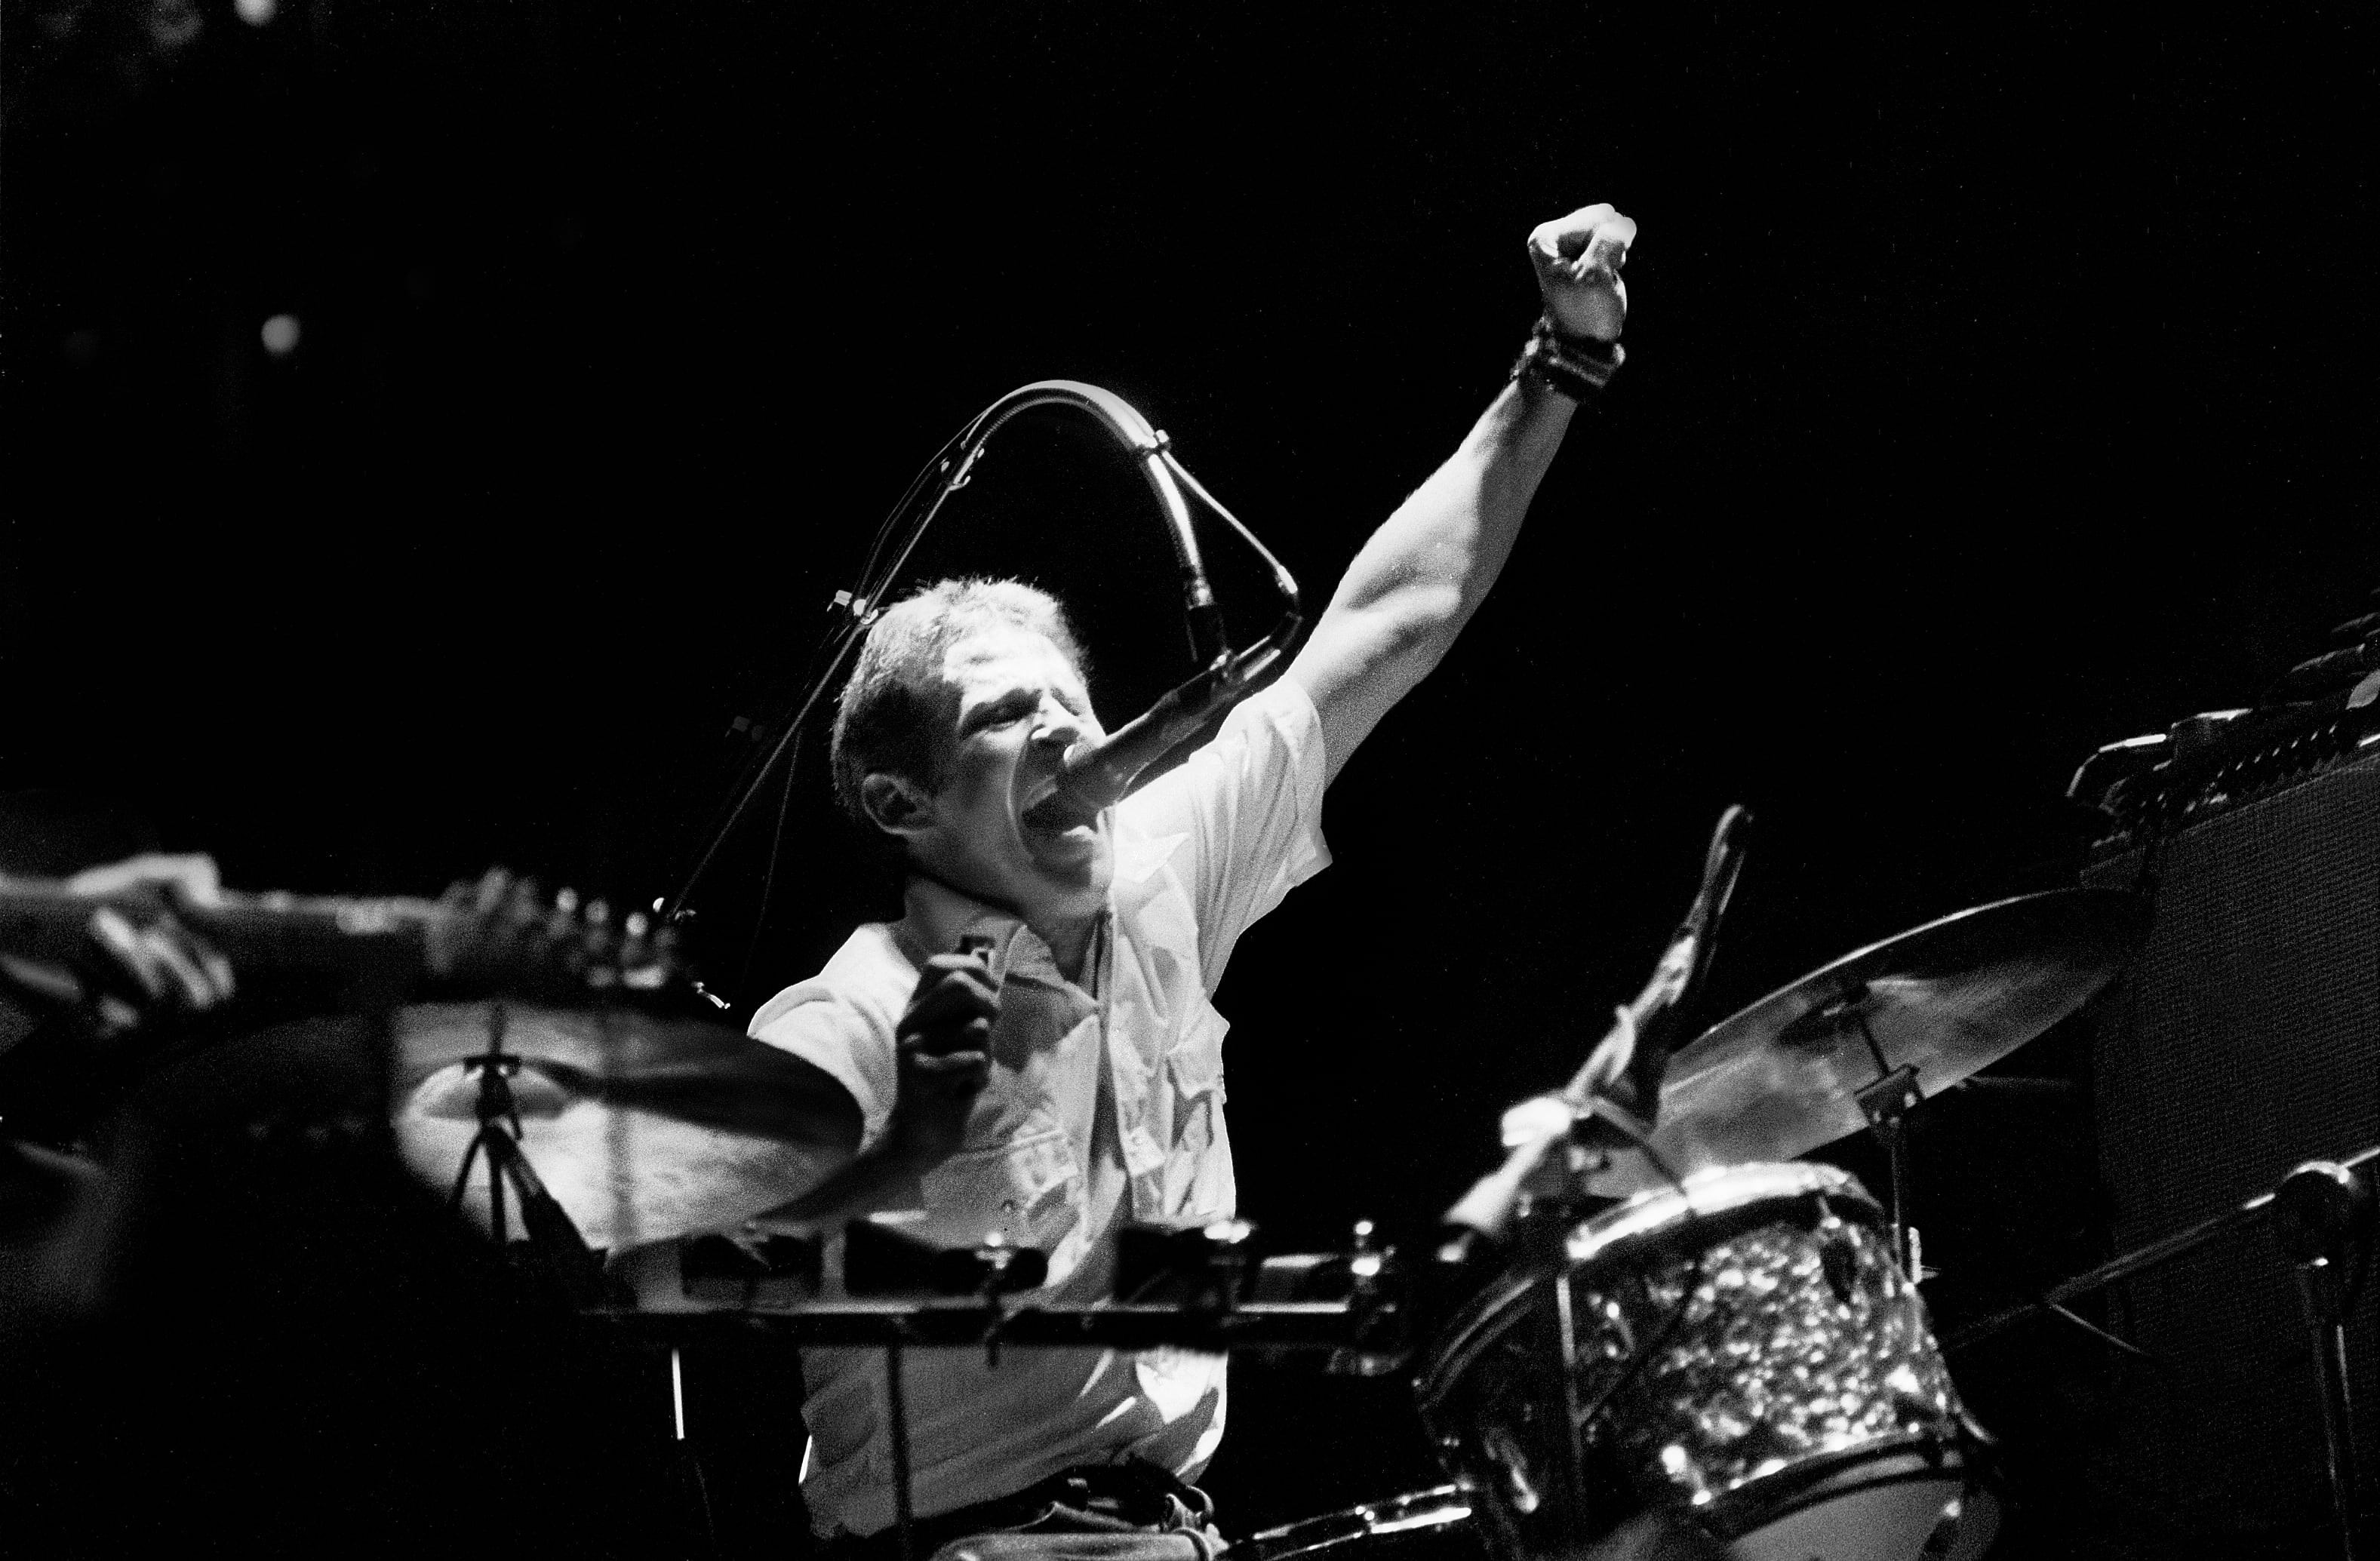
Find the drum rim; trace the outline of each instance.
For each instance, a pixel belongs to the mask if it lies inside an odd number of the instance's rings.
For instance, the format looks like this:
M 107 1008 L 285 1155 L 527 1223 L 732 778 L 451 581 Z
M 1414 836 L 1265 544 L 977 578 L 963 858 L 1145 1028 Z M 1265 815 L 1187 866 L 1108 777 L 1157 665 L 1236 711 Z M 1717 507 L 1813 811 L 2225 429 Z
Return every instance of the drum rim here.
M 1831 1452 L 1809 1454 L 1771 1473 L 1751 1479 L 1720 1493 L 1706 1505 L 1683 1508 L 1721 1543 L 1732 1543 L 1763 1524 L 1797 1514 L 1825 1501 L 1885 1485 L 1942 1480 L 1961 1486 L 1961 1495 L 1981 1488 L 1983 1470 L 1963 1436 L 1945 1438 L 1931 1433 L 1900 1433 Z M 1853 1478 L 1865 1470 L 1868 1478 Z
M 1510 1267 L 1457 1313 L 1433 1349 L 1416 1386 L 1425 1410 L 1436 1408 L 1475 1358 L 1502 1330 L 1497 1325 L 1548 1278 L 1598 1267 L 1665 1240 L 1692 1221 L 1727 1215 L 1767 1203 L 1789 1204 L 1815 1196 L 1841 1202 L 1847 1214 L 1880 1225 L 1884 1211 L 1852 1174 L 1829 1164 L 1793 1161 L 1707 1168 L 1682 1178 L 1682 1184 L 1642 1192 L 1573 1227 L 1557 1254 Z

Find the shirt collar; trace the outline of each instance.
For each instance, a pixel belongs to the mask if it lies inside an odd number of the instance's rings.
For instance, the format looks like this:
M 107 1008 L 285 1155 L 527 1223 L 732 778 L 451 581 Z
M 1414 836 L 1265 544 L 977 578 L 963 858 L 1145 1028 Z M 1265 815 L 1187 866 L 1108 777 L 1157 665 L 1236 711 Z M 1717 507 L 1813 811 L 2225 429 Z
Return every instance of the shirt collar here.
M 1047 943 L 1011 911 L 989 905 L 936 878 L 912 871 L 905 883 L 904 928 L 925 954 L 951 951 L 963 935 L 974 934 L 992 939 L 992 973 L 1002 980 L 1011 974 L 1066 986 Z M 1188 836 L 1180 833 L 1147 837 L 1118 819 L 1114 843 L 1114 884 L 1110 892 L 1109 919 L 1111 925 L 1122 901 L 1126 912 L 1155 891 L 1150 880 Z
M 1014 974 L 1061 986 L 1073 985 L 1062 974 L 1046 942 L 1012 912 L 987 904 L 941 881 L 912 873 L 905 886 L 904 929 L 924 955 L 952 951 L 962 936 L 973 934 L 991 940 L 990 967 L 996 979 L 1005 980 Z

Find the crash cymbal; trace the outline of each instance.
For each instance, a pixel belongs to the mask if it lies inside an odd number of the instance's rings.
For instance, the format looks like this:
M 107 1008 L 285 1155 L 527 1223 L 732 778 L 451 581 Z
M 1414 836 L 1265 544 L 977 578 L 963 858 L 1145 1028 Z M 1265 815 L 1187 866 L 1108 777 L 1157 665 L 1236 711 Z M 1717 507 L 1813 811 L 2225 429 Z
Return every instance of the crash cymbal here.
M 526 1158 L 592 1248 L 615 1250 L 695 1232 L 730 1228 L 808 1186 L 846 1157 L 858 1137 L 857 1113 L 847 1094 L 811 1066 L 707 1019 L 661 1019 L 631 1010 L 559 1010 L 502 1004 L 503 1050 L 522 1059 L 510 1082 Z M 465 1059 L 486 1053 L 498 1004 L 421 1004 L 398 1010 L 394 1027 L 395 1132 L 406 1164 L 442 1196 L 450 1190 L 476 1131 L 479 1082 Z M 490 1222 L 484 1164 L 475 1166 L 464 1205 L 483 1229 Z
M 1672 1059 L 1664 1082 L 1653 1144 L 1680 1177 L 1711 1166 L 1789 1160 L 1861 1130 L 1867 1123 L 1855 1094 L 1902 1064 L 1912 1067 L 1918 1092 L 1929 1096 L 2014 1051 L 2082 1004 L 2113 976 L 2147 931 L 2147 902 L 2124 891 L 2080 888 L 2019 897 L 1961 912 L 1850 954 L 1761 999 L 1708 1030 Z M 1589 1185 L 1597 1194 L 1617 1195 L 1663 1184 L 1645 1156 L 1624 1152 Z
M 813 1143 L 853 1134 L 856 1114 L 847 1094 L 820 1070 L 709 1016 L 654 1013 L 635 1008 L 557 1009 L 511 1002 L 416 1004 L 397 1010 L 393 1045 L 395 1095 L 402 1099 L 431 1075 L 488 1050 L 492 1028 L 501 1018 L 504 1049 L 577 1096 L 699 1125 L 790 1143 Z

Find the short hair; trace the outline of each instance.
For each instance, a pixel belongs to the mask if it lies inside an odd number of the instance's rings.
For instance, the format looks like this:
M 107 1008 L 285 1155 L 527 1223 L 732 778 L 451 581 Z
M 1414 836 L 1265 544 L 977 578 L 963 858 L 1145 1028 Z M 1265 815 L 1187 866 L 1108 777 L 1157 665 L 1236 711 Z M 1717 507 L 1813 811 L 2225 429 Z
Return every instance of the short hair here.
M 1014 579 L 948 578 L 921 588 L 880 613 L 866 635 L 856 663 L 840 693 L 829 756 L 837 802 L 856 823 L 872 823 L 861 801 L 861 784 L 869 773 L 892 773 L 934 790 L 941 784 L 944 757 L 941 743 L 953 717 L 954 694 L 941 674 L 949 647 L 968 635 L 989 628 L 1013 626 L 1045 635 L 1087 682 L 1087 661 L 1060 601 L 1046 592 Z

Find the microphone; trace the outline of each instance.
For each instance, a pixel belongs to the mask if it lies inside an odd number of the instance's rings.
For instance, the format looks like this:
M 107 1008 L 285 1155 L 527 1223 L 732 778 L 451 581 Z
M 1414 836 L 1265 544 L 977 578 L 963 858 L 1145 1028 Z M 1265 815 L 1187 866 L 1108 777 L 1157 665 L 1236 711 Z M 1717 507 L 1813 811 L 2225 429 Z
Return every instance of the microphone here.
M 1162 696 L 1147 711 L 1100 742 L 1077 744 L 1068 752 L 1053 793 L 1024 812 L 1024 822 L 1031 828 L 1059 829 L 1092 821 L 1105 808 L 1129 794 L 1148 767 L 1196 734 L 1209 719 L 1254 692 L 1258 684 L 1225 657 Z

